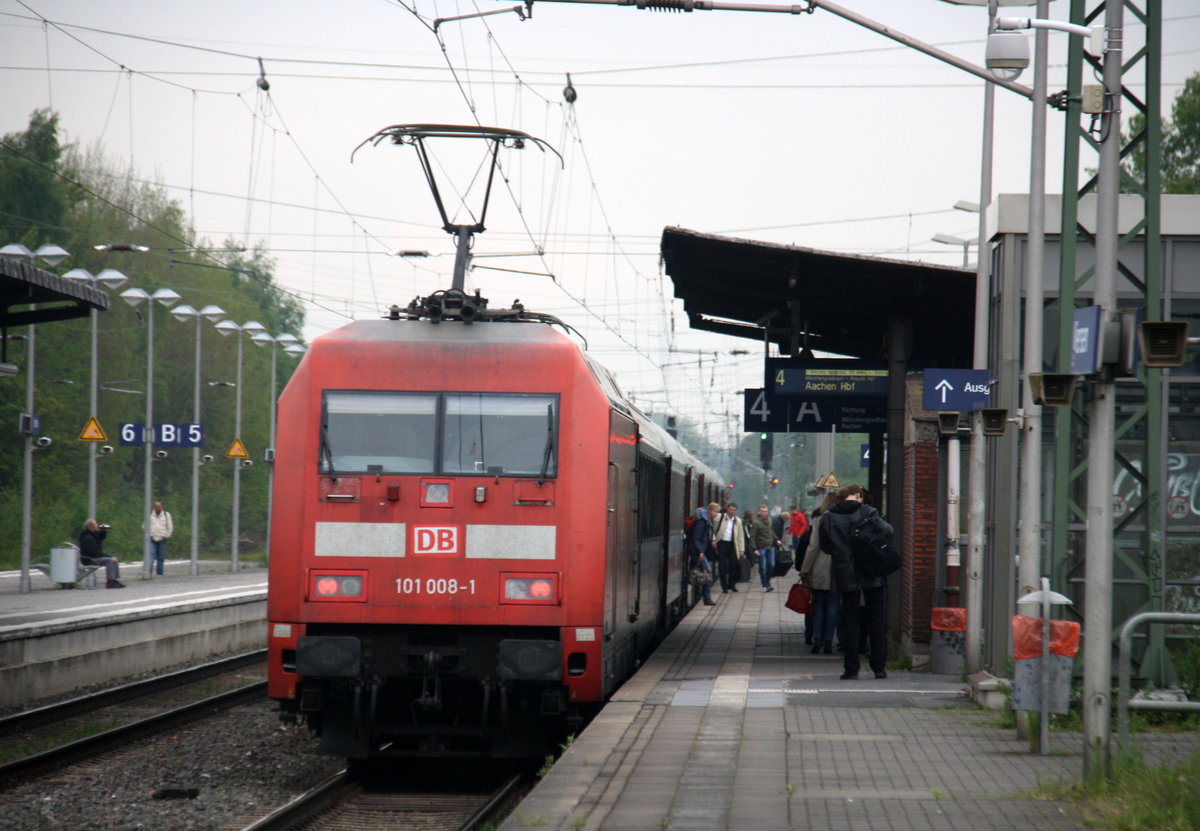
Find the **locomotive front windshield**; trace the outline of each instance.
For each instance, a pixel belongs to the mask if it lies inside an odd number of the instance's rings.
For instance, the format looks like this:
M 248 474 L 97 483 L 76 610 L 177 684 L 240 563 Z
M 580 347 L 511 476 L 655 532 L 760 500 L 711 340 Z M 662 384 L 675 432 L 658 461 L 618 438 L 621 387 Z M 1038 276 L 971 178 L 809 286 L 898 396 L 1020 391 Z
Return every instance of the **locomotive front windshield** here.
M 556 476 L 558 396 L 541 394 L 325 391 L 323 403 L 319 470 L 323 473 L 365 473 L 506 476 Z

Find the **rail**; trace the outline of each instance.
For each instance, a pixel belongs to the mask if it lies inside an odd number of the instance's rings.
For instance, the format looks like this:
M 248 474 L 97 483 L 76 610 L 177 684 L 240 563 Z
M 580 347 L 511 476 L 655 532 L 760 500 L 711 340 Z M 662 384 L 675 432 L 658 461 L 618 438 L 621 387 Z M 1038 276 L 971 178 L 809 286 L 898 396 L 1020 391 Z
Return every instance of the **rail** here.
M 1132 700 L 1130 695 L 1131 681 L 1131 643 L 1134 630 L 1143 623 L 1176 623 L 1200 625 L 1200 613 L 1145 612 L 1133 616 L 1121 627 L 1118 642 L 1118 745 L 1123 751 L 1129 748 L 1129 709 L 1181 712 L 1200 712 L 1200 702 L 1180 701 Z

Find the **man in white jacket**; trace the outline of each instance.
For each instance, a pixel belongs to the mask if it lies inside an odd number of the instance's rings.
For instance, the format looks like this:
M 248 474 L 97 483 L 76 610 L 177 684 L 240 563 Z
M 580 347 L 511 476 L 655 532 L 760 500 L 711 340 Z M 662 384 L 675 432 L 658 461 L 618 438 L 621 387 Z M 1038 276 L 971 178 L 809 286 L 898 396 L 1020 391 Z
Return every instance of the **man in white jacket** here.
M 171 514 L 163 509 L 161 501 L 155 501 L 153 509 L 148 519 L 147 530 L 151 543 L 152 557 L 155 563 L 156 573 L 161 576 L 164 572 L 164 564 L 167 541 L 173 533 L 173 522 Z

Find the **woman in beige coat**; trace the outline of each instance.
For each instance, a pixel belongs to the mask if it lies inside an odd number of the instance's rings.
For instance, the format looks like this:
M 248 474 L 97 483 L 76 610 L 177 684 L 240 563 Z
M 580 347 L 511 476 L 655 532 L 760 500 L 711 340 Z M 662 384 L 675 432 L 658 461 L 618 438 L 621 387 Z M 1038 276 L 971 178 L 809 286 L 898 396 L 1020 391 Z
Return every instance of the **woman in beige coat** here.
M 832 654 L 838 617 L 840 596 L 834 589 L 831 572 L 831 556 L 821 550 L 820 530 L 820 516 L 837 502 L 836 493 L 829 493 L 818 508 L 813 511 L 811 519 L 812 532 L 803 562 L 800 567 L 800 579 L 813 593 L 813 639 L 812 654 Z

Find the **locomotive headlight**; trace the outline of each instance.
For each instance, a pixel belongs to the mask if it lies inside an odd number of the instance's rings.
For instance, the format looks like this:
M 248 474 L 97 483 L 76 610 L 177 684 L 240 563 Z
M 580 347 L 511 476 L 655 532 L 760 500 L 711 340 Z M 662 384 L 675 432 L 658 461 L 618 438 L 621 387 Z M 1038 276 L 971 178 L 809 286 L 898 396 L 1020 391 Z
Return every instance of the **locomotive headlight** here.
M 558 574 L 504 574 L 503 579 L 503 592 L 502 603 L 509 603 L 551 605 L 558 603 Z
M 310 584 L 309 601 L 352 601 L 361 602 L 365 601 L 365 572 L 337 572 L 315 571 L 310 573 Z

